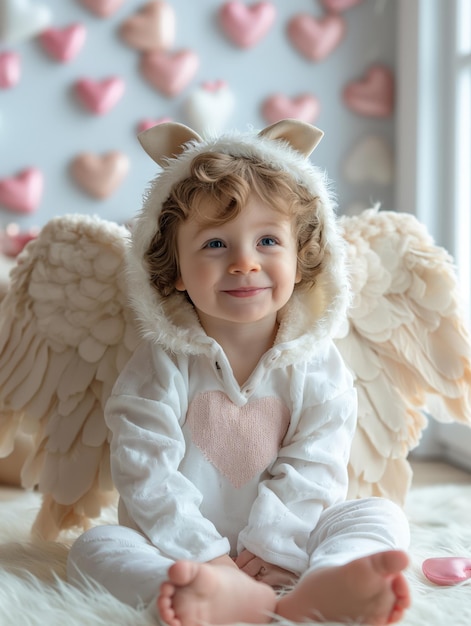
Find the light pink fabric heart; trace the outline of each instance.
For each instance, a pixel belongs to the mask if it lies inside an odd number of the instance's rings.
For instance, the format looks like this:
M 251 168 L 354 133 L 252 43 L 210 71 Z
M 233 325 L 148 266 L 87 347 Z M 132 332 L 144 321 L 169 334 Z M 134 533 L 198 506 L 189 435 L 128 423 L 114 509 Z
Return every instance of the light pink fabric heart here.
M 0 204 L 14 212 L 24 214 L 31 214 L 36 211 L 40 203 L 43 191 L 44 183 L 42 172 L 39 169 L 31 167 L 24 170 L 13 177 L 0 180 Z
M 288 427 L 290 416 L 288 408 L 277 398 L 268 397 L 255 400 L 241 407 L 236 407 L 224 393 L 215 391 L 199 394 L 190 404 L 187 414 L 187 423 L 191 431 L 193 441 L 207 459 L 238 489 L 266 469 L 276 457 Z
M 394 108 L 394 76 L 392 72 L 388 67 L 379 64 L 370 67 L 362 79 L 350 82 L 343 90 L 343 99 L 346 105 L 354 112 L 364 116 L 384 118 L 392 115 Z
M 314 96 L 310 94 L 303 94 L 293 98 L 290 98 L 282 94 L 277 94 L 267 98 L 262 104 L 262 117 L 269 123 L 274 123 L 285 118 L 292 118 L 311 123 L 317 118 L 320 110 L 320 105 L 318 99 Z
M 330 12 L 342 12 L 347 10 L 363 2 L 363 0 L 321 0 L 322 3 L 325 9 Z
M 251 6 L 247 6 L 241 2 L 235 0 L 233 1 L 225 2 L 222 6 L 219 13 L 219 17 L 221 28 L 231 41 L 241 48 L 247 48 L 252 47 L 256 44 L 268 33 L 274 22 L 276 15 L 276 10 L 274 6 L 271 2 L 259 2 Z
M 0 53 L 0 88 L 8 89 L 14 86 L 19 82 L 21 74 L 21 60 L 18 53 L 11 51 L 8 51 Z
M 467 557 L 436 557 L 427 559 L 423 562 L 422 569 L 425 576 L 432 582 L 438 585 L 446 586 L 459 584 L 471 578 L 471 558 Z
M 343 18 L 339 15 L 328 15 L 321 19 L 317 19 L 309 15 L 301 14 L 294 17 L 288 22 L 287 31 L 288 37 L 293 45 L 303 56 L 312 61 L 320 61 L 327 57 L 340 43 L 344 37 L 346 32 L 346 24 Z
M 167 3 L 159 0 L 155 0 L 144 5 L 140 10 L 123 22 L 120 29 L 120 35 L 124 42 L 133 48 L 140 51 L 165 50 L 171 49 L 174 43 L 175 35 L 175 14 L 173 8 Z
M 98 82 L 89 78 L 81 79 L 75 83 L 75 91 L 78 98 L 85 107 L 92 112 L 98 114 L 104 114 L 111 110 L 123 96 L 125 89 L 125 83 L 120 77 L 111 77 Z
M 42 32 L 39 37 L 40 42 L 45 51 L 54 59 L 63 62 L 68 62 L 74 59 L 78 54 L 84 45 L 86 38 L 86 29 L 84 25 L 79 23 L 75 23 L 61 29 L 49 28 Z
M 145 118 L 140 121 L 137 126 L 137 132 L 140 133 L 159 124 L 173 121 L 170 117 L 162 117 L 160 118 Z
M 172 97 L 177 95 L 184 90 L 196 73 L 199 66 L 199 58 L 196 53 L 190 50 L 181 50 L 173 53 L 162 51 L 145 52 L 141 56 L 140 68 L 143 75 L 149 83 L 166 96 Z
M 52 13 L 49 7 L 34 0 L 2 0 L 2 7 L 6 4 L 6 11 L 5 24 L 2 23 L 1 34 L 2 42 L 8 44 L 17 43 L 36 36 L 46 28 L 52 22 Z M 0 17 L 3 21 L 3 17 L 1 14 Z M 3 9 L 0 13 L 4 13 Z
M 97 155 L 90 153 L 82 153 L 76 156 L 71 162 L 70 169 L 72 175 L 76 183 L 91 196 L 98 199 L 104 199 L 110 196 L 124 179 L 129 171 L 129 159 L 125 154 L 118 151 L 112 151 L 103 155 Z
M 40 231 L 38 226 L 29 228 L 22 231 L 17 223 L 11 223 L 6 226 L 5 231 L 0 233 L 0 253 L 8 257 L 12 258 L 17 256 L 29 242 L 37 237 Z
M 125 0 L 79 0 L 83 6 L 98 16 L 104 18 L 108 17 L 112 15 L 120 8 L 124 1 Z

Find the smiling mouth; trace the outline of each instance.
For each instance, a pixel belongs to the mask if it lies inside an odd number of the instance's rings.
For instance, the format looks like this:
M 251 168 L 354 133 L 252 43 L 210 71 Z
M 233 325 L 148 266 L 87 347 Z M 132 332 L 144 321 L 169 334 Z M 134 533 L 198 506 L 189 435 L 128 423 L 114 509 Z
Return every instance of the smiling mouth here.
M 240 288 L 232 290 L 224 290 L 223 293 L 234 297 L 241 298 L 245 298 L 252 297 L 266 291 L 267 287 L 243 287 L 245 288 Z

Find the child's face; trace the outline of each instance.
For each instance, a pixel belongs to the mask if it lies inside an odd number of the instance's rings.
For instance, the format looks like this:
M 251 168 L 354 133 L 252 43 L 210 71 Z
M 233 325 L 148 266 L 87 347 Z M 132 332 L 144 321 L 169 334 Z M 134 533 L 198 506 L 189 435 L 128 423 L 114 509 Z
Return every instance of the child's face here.
M 176 289 L 187 292 L 197 311 L 205 330 L 213 320 L 240 323 L 250 323 L 272 318 L 275 325 L 277 312 L 287 303 L 300 276 L 297 267 L 297 243 L 293 231 L 292 220 L 268 206 L 255 195 L 251 195 L 247 204 L 235 219 L 220 225 L 203 225 L 195 219 L 190 218 L 178 228 L 178 254 L 181 274 L 176 283 Z M 216 210 L 209 204 L 205 213 L 209 215 Z

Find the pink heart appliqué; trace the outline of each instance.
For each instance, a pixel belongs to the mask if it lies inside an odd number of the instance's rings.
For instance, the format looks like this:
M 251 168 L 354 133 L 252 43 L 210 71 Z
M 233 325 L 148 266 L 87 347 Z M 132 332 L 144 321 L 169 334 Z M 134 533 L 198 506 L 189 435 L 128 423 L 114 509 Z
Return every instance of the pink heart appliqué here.
M 91 79 L 81 79 L 75 83 L 75 91 L 79 99 L 88 110 L 97 114 L 104 114 L 111 110 L 123 96 L 125 89 L 125 83 L 120 77 L 111 77 L 100 81 L 95 81 Z
M 465 581 L 471 578 L 471 558 L 461 557 L 437 557 L 427 559 L 423 562 L 422 569 L 425 576 L 432 582 L 438 585 L 446 586 L 451 585 L 455 585 Z
M 104 155 L 97 155 L 89 153 L 83 153 L 76 156 L 71 163 L 70 170 L 73 177 L 77 184 L 91 196 L 98 199 L 105 199 L 111 195 L 126 176 L 129 170 L 129 160 L 126 155 L 118 151 L 112 151 Z
M 347 10 L 363 2 L 363 0 L 321 0 L 322 4 L 327 11 L 332 12 L 342 12 Z
M 289 98 L 282 94 L 276 94 L 266 99 L 262 105 L 262 117 L 269 123 L 274 123 L 285 118 L 293 118 L 310 123 L 314 122 L 318 115 L 320 110 L 320 105 L 318 100 L 315 96 L 308 94 L 304 94 L 293 98 Z
M 187 421 L 194 443 L 208 460 L 212 464 L 238 489 L 266 469 L 276 457 L 288 427 L 290 418 L 289 410 L 279 399 L 270 397 L 257 399 L 239 407 L 232 403 L 223 392 L 214 391 L 200 394 L 190 404 L 187 414 Z
M 43 191 L 44 183 L 42 172 L 36 168 L 28 168 L 13 177 L 0 180 L 0 204 L 16 213 L 31 214 L 35 212 L 40 203 Z
M 19 54 L 11 51 L 0 53 L 0 88 L 8 89 L 14 86 L 19 82 L 21 73 L 21 62 Z
M 353 111 L 358 114 L 366 116 L 383 118 L 392 115 L 394 108 L 394 76 L 391 70 L 385 66 L 377 64 L 369 68 L 362 80 L 350 82 L 345 88 L 343 92 L 343 98 L 346 105 Z
M 41 44 L 45 51 L 53 58 L 62 62 L 68 62 L 75 58 L 81 50 L 86 39 L 86 27 L 80 23 L 76 23 L 61 29 L 49 28 L 42 32 L 39 38 Z
M 199 66 L 199 58 L 196 53 L 190 50 L 182 50 L 174 53 L 159 51 L 148 52 L 141 55 L 141 59 L 140 68 L 143 75 L 149 83 L 165 95 L 171 97 L 178 95 L 189 83 L 193 78 Z
M 124 21 L 120 29 L 120 36 L 128 45 L 135 49 L 140 51 L 163 50 L 168 50 L 173 46 L 175 35 L 175 14 L 173 9 L 168 3 L 158 0 L 156 0 L 145 5 L 135 14 Z
M 288 22 L 287 31 L 288 37 L 294 46 L 303 56 L 312 61 L 320 61 L 327 57 L 340 43 L 345 36 L 346 28 L 346 24 L 343 18 L 338 15 L 328 15 L 321 19 L 316 19 L 309 15 L 301 14 L 294 17 Z
M 80 0 L 81 4 L 96 15 L 105 18 L 110 16 L 116 12 L 121 6 L 125 0 Z
M 267 33 L 273 25 L 276 15 L 276 10 L 273 4 L 269 2 L 260 2 L 251 6 L 247 6 L 241 2 L 234 0 L 223 4 L 219 13 L 221 28 L 233 43 L 242 48 L 247 48 L 252 47 L 260 41 Z

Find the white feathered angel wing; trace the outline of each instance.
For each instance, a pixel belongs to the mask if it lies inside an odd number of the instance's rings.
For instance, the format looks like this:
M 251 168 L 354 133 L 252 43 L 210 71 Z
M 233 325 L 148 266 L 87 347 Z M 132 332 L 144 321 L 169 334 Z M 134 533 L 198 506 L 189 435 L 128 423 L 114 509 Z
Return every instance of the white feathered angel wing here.
M 98 516 L 102 507 L 116 498 L 110 474 L 108 432 L 103 415 L 103 408 L 119 372 L 137 344 L 136 326 L 127 301 L 124 261 L 128 235 L 127 229 L 110 222 L 84 216 L 64 216 L 50 221 L 20 255 L 12 272 L 10 288 L 0 308 L 0 456 L 6 456 L 11 450 L 16 432 L 20 429 L 33 435 L 33 450 L 23 469 L 22 482 L 27 487 L 36 487 L 44 494 L 42 508 L 35 522 L 35 531 L 43 537 L 53 540 L 62 529 L 77 525 L 87 528 L 89 519 Z
M 407 455 L 418 443 L 427 421 L 424 411 L 441 421 L 455 421 L 471 424 L 471 345 L 467 325 L 462 312 L 456 275 L 452 260 L 445 250 L 435 245 L 425 227 L 409 214 L 369 209 L 354 217 L 342 217 L 340 223 L 347 243 L 353 295 L 347 321 L 335 342 L 355 377 L 359 398 L 359 418 L 350 458 L 350 497 L 387 496 L 402 505 L 410 485 L 411 473 Z

